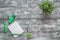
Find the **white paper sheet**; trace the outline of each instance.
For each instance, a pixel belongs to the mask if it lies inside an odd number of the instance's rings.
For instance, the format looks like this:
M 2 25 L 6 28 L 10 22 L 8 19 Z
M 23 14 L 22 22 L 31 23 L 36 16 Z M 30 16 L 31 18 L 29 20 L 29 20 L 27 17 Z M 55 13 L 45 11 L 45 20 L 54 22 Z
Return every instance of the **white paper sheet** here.
M 22 28 L 20 26 L 17 21 L 14 21 L 13 23 L 8 26 L 8 28 L 11 32 L 13 34 L 22 34 L 24 32 Z M 13 35 L 14 37 L 18 37 L 20 35 Z

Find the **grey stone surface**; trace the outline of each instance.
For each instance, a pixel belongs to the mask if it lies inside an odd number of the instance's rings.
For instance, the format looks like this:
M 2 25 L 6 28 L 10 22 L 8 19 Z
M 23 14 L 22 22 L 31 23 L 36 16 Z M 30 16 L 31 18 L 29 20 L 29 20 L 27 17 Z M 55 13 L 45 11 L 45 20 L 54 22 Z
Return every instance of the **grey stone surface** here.
M 40 37 L 41 38 L 30 39 L 33 40 L 50 40 L 48 38 Z
M 54 11 L 52 12 L 51 17 L 46 19 L 43 17 L 41 8 L 40 10 L 37 4 L 39 4 L 42 0 L 0 0 L 0 40 L 28 40 L 26 37 L 26 35 L 25 35 L 27 31 L 27 28 L 29 32 L 31 32 L 32 38 L 30 39 L 29 40 L 45 40 L 45 38 L 48 38 L 46 40 L 60 40 L 60 29 L 59 30 L 60 22 L 58 20 L 60 20 L 60 1 L 59 0 L 48 0 L 54 3 L 53 4 L 56 7 Z M 9 30 L 7 28 L 8 32 L 6 34 L 3 33 L 3 23 L 4 21 L 9 22 L 7 21 L 8 19 L 7 19 L 7 14 L 13 15 L 13 13 L 16 13 L 18 15 L 16 16 L 16 20 L 15 21 L 19 22 L 20 26 L 23 28 L 24 31 L 25 31 L 23 35 L 16 38 L 13 37 L 12 34 L 9 34 L 10 33 Z M 48 24 L 48 25 L 55 25 L 56 27 L 51 27 L 50 29 L 49 27 L 44 27 L 45 24 Z M 41 39 L 39 39 L 40 37 Z M 34 39 L 37 38 L 37 39 Z M 8 24 L 8 23 L 7 23 Z M 8 25 L 7 25 L 8 26 Z

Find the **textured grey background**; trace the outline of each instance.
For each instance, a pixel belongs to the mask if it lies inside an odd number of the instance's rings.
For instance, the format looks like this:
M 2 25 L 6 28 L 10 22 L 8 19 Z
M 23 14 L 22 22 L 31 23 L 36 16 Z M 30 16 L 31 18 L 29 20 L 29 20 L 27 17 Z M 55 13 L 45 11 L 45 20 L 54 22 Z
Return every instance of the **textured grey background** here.
M 59 22 L 60 18 L 60 0 L 48 0 L 51 1 L 56 8 L 55 9 L 52 13 L 50 18 L 45 19 L 42 14 L 42 10 L 40 9 L 39 8 L 37 5 L 38 4 L 43 0 L 0 0 L 0 32 L 1 30 L 0 35 L 0 40 L 60 40 L 60 28 L 59 30 L 60 24 L 60 20 Z M 15 38 L 10 34 L 8 34 L 9 32 L 5 34 L 3 32 L 3 22 L 8 20 L 6 16 L 8 15 L 6 14 L 11 14 L 12 16 L 13 13 L 17 13 L 16 21 L 20 23 L 20 25 L 24 30 L 25 31 L 23 35 L 24 36 L 20 36 L 16 38 Z M 27 32 L 27 28 L 30 33 L 31 31 L 32 38 L 31 39 L 27 39 L 25 35 L 26 31 Z M 52 28 L 46 27 L 44 27 L 44 24 L 55 25 L 55 27 L 50 27 Z

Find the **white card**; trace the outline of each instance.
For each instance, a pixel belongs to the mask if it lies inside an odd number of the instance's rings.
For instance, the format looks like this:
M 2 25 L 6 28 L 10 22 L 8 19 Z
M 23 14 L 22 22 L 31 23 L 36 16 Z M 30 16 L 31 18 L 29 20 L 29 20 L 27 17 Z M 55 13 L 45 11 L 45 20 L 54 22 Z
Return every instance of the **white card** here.
M 24 31 L 23 30 L 18 23 L 19 22 L 14 21 L 13 23 L 8 26 L 9 31 L 10 30 L 12 34 L 22 34 Z M 20 35 L 13 35 L 14 37 L 18 37 Z

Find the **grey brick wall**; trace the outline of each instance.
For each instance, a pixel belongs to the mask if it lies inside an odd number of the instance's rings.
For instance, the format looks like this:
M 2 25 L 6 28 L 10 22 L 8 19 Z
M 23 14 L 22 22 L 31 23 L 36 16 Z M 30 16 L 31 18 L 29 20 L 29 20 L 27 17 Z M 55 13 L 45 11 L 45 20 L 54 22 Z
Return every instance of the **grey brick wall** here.
M 42 14 L 42 10 L 40 9 L 39 8 L 37 5 L 38 4 L 43 0 L 0 0 L 0 25 L 1 23 L 0 28 L 0 32 L 1 30 L 0 35 L 0 40 L 28 40 L 26 37 L 25 34 L 27 31 L 27 27 L 28 29 L 28 31 L 31 32 L 32 38 L 30 39 L 29 40 L 46 40 L 44 39 L 49 40 L 60 40 L 60 35 L 59 37 L 60 33 L 60 28 L 59 30 L 60 24 L 60 20 L 59 22 L 60 18 L 60 0 L 49 0 L 54 3 L 53 4 L 56 8 L 55 9 L 52 13 L 50 18 L 44 19 L 43 15 Z M 20 23 L 20 25 L 24 30 L 25 31 L 23 35 L 24 36 L 19 36 L 18 38 L 14 38 L 12 35 L 8 34 L 9 32 L 8 30 L 8 33 L 6 34 L 3 33 L 3 27 L 2 29 L 3 25 L 3 22 L 6 21 L 7 21 L 7 16 L 6 18 L 7 14 L 11 14 L 12 16 L 13 13 L 17 13 L 16 20 L 16 21 Z M 44 27 L 45 24 L 47 24 L 51 26 L 51 25 L 55 25 L 55 27 Z M 36 38 L 37 38 L 38 39 L 36 39 Z

